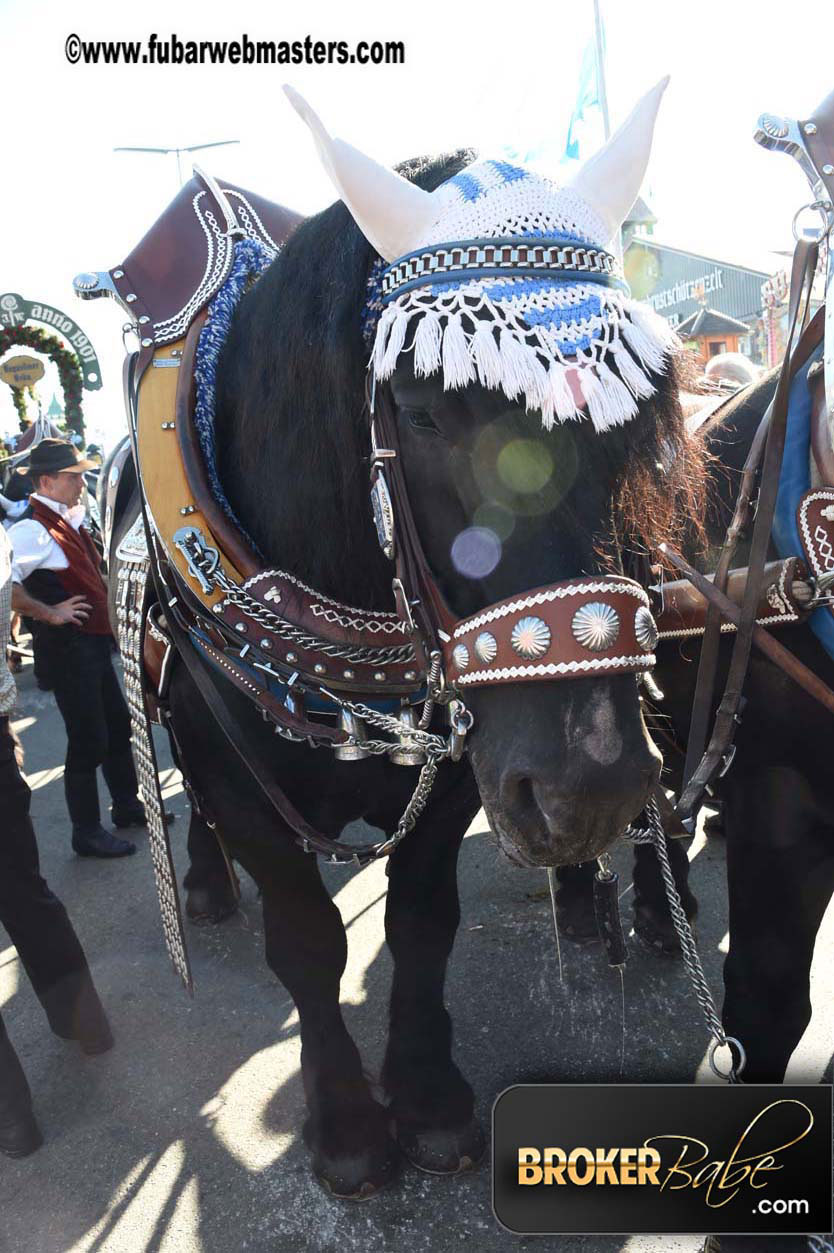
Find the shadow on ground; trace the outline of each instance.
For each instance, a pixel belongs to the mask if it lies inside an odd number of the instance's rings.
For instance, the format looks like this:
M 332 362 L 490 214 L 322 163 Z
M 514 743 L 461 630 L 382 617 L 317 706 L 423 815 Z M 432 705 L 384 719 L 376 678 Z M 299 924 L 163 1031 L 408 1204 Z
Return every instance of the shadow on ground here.
M 70 853 L 61 782 L 62 730 L 50 697 L 35 690 L 28 671 L 21 682 L 20 713 L 27 772 L 37 783 L 32 806 L 46 875 L 69 909 L 87 951 L 118 1040 L 112 1054 L 91 1060 L 51 1036 L 6 935 L 0 931 L 0 1004 L 32 1085 L 47 1145 L 30 1160 L 0 1163 L 0 1249 L 5 1253 L 126 1253 L 229 1250 L 411 1252 L 451 1253 L 468 1240 L 487 1253 L 526 1247 L 534 1238 L 513 1238 L 492 1218 L 489 1168 L 462 1179 L 435 1179 L 408 1167 L 392 1190 L 356 1207 L 333 1202 L 311 1181 L 300 1133 L 304 1110 L 299 1064 L 298 1020 L 288 996 L 263 963 L 260 910 L 254 885 L 244 876 L 242 912 L 221 927 L 188 931 L 197 992 L 191 1002 L 180 989 L 164 954 L 146 837 L 135 857 L 116 863 L 81 862 Z M 706 1035 L 680 963 L 651 955 L 633 940 L 624 980 L 606 966 L 599 947 L 578 949 L 563 943 L 561 983 L 544 872 L 517 871 L 500 859 L 481 820 L 464 843 L 461 858 L 462 923 L 450 970 L 447 999 L 455 1021 L 458 1063 L 475 1087 L 482 1116 L 488 1122 L 492 1101 L 505 1086 L 522 1080 L 612 1081 L 691 1081 L 703 1063 Z M 348 926 L 350 957 L 344 983 L 345 1017 L 373 1076 L 383 1056 L 390 961 L 382 942 L 385 878 L 383 866 L 357 872 L 327 867 L 326 876 Z M 722 843 L 701 841 L 692 876 L 701 901 L 700 943 L 709 984 L 718 991 L 726 922 Z M 535 1237 L 536 1248 L 574 1253 L 671 1253 L 700 1247 L 695 1237 Z M 173 832 L 181 878 L 188 806 L 172 775 L 167 775 L 170 806 L 180 815 Z M 614 857 L 625 890 L 629 882 L 630 853 L 623 848 Z M 810 1077 L 820 1079 L 819 1044 L 807 1065 Z M 167 747 L 159 741 L 161 760 L 170 772 Z

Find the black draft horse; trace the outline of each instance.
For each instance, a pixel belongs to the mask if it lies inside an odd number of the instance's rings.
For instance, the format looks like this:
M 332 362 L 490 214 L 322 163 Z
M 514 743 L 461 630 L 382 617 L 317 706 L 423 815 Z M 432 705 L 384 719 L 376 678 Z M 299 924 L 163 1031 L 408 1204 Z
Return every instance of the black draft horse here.
M 742 1041 L 747 1057 L 743 1078 L 746 1082 L 779 1082 L 811 1017 L 810 970 L 816 935 L 834 889 L 834 774 L 831 767 L 831 715 L 754 647 L 744 691 L 746 702 L 736 738 L 736 754 L 729 772 L 713 786 L 727 843 L 730 922 L 729 950 L 724 969 L 725 995 L 723 1019 L 726 1032 Z M 756 431 L 776 388 L 777 370 L 724 404 L 701 430 L 709 474 L 704 536 L 690 536 L 685 555 L 703 572 L 713 571 L 733 512 L 741 473 Z M 678 792 L 700 653 L 700 637 L 660 642 L 655 678 L 665 697 L 657 711 L 681 748 L 665 754 L 664 784 Z M 637 849 L 635 929 L 659 936 L 671 933 L 656 861 L 648 849 Z M 594 866 L 560 868 L 559 911 L 580 934 L 589 934 L 593 921 L 590 887 Z M 829 686 L 834 685 L 834 664 L 807 624 L 779 628 L 778 639 Z M 734 636 L 724 634 L 715 693 L 722 692 Z M 733 565 L 746 566 L 749 540 L 741 540 Z M 679 854 L 675 867 L 679 888 L 687 869 Z M 688 892 L 683 895 L 690 913 L 694 902 Z
M 722 806 L 729 882 L 730 942 L 724 969 L 725 997 L 723 1017 L 726 1033 L 741 1039 L 748 1057 L 743 1079 L 749 1082 L 779 1082 L 783 1077 L 790 1057 L 811 1019 L 810 968 L 818 930 L 834 888 L 834 775 L 831 764 L 831 715 L 754 647 L 744 691 L 746 702 L 736 738 L 737 751 L 729 772 L 714 787 Z M 702 569 L 712 569 L 730 520 L 742 469 L 756 431 L 776 388 L 776 371 L 736 396 L 704 428 L 705 447 L 711 459 L 711 499 L 706 518 L 708 553 L 697 561 Z M 685 743 L 700 645 L 697 641 L 670 641 L 660 646 L 656 678 L 666 697 L 662 707 Z M 778 639 L 828 685 L 834 687 L 834 664 L 806 623 L 779 629 Z M 717 690 L 721 693 L 733 639 L 725 634 Z M 747 564 L 747 545 L 739 545 L 735 565 Z
M 503 851 L 520 865 L 579 863 L 603 852 L 641 810 L 660 773 L 660 756 L 646 731 L 634 674 L 473 691 L 468 757 L 442 766 L 430 802 L 415 828 L 390 857 L 385 930 L 394 961 L 389 1038 L 382 1078 L 390 1105 L 375 1102 L 339 1008 L 339 986 L 346 959 L 346 936 L 338 910 L 323 887 L 315 858 L 297 849 L 218 730 L 184 666 L 177 665 L 170 687 L 171 715 L 184 773 L 233 856 L 252 876 L 262 892 L 267 963 L 294 997 L 301 1023 L 303 1077 L 309 1112 L 305 1133 L 317 1177 L 337 1196 L 367 1196 L 392 1178 L 401 1152 L 418 1165 L 443 1174 L 465 1169 L 483 1152 L 483 1133 L 473 1117 L 473 1091 L 452 1060 L 452 1023 L 443 1001 L 445 970 L 460 917 L 455 869 L 462 836 L 482 803 Z M 680 527 L 696 505 L 703 466 L 685 431 L 672 365 L 632 422 L 598 435 L 587 421 L 543 431 L 539 416 L 480 386 L 445 393 L 438 377 L 418 380 L 404 366 L 390 384 L 408 488 L 424 548 L 449 605 L 460 616 L 521 590 L 617 567 L 619 549 L 652 517 L 660 539 Z M 339 202 L 298 227 L 271 268 L 242 300 L 218 365 L 216 436 L 220 475 L 235 512 L 268 560 L 342 602 L 380 610 L 391 607 L 391 567 L 380 551 L 368 502 L 369 437 L 365 401 L 366 359 L 360 321 L 373 252 Z M 267 741 L 277 779 L 309 823 L 334 838 L 355 818 L 392 831 L 414 787 L 415 771 L 378 758 L 347 763 L 274 736 L 239 693 L 226 684 L 227 705 L 252 737 Z M 511 525 L 498 566 L 485 578 L 468 580 L 451 563 L 452 541 L 495 494 Z M 500 485 L 493 468 L 500 449 L 518 439 L 544 449 L 554 472 L 545 484 L 525 494 Z M 188 895 L 222 884 L 225 873 L 201 818 L 192 816 Z M 432 190 L 466 164 L 463 153 L 405 170 L 420 186 Z M 135 501 L 113 528 L 111 553 L 135 515 Z

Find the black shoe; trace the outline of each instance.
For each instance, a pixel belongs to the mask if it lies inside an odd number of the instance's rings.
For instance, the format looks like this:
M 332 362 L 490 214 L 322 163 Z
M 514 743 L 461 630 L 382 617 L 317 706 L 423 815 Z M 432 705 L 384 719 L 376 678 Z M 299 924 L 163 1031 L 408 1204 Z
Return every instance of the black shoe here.
M 136 852 L 136 846 L 131 842 L 117 837 L 100 826 L 97 830 L 83 834 L 73 833 L 72 842 L 72 848 L 76 854 L 83 857 L 114 858 L 131 855 Z
M 43 1143 L 43 1137 L 32 1113 L 29 1111 L 14 1118 L 0 1122 L 0 1152 L 11 1158 L 23 1158 L 35 1152 Z
M 127 803 L 114 803 L 111 808 L 111 818 L 115 827 L 121 829 L 133 827 L 147 827 L 147 817 L 144 804 L 138 800 Z M 176 815 L 169 811 L 165 811 L 166 820 L 170 824 L 175 821 Z

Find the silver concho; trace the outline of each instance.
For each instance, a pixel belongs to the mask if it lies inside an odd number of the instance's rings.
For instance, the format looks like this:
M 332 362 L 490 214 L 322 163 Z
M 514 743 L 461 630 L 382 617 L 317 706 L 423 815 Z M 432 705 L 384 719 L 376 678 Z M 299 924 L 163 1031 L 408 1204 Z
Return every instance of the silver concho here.
M 482 632 L 477 637 L 474 643 L 474 650 L 479 660 L 486 664 L 491 663 L 495 658 L 497 654 L 497 643 L 494 636 L 489 632 Z
M 514 650 L 522 657 L 530 660 L 539 658 L 547 652 L 551 641 L 551 631 L 544 621 L 536 617 L 524 617 L 514 625 L 511 635 L 511 644 Z
M 789 128 L 787 122 L 782 118 L 775 115 L 766 113 L 760 116 L 758 124 L 761 129 L 770 137 L 779 139 L 787 136 Z
M 393 559 L 395 550 L 394 531 L 394 516 L 392 500 L 384 474 L 380 471 L 377 475 L 371 490 L 371 497 L 374 520 L 380 545 L 387 559 Z
M 465 670 L 469 665 L 469 652 L 466 646 L 462 643 L 455 646 L 453 650 L 452 657 L 454 663 L 458 670 Z
M 576 640 L 582 645 L 592 651 L 600 651 L 610 648 L 615 642 L 619 634 L 620 623 L 618 614 L 612 606 L 601 602 L 592 602 L 581 607 L 574 615 L 571 629 Z
M 651 611 L 644 604 L 637 608 L 635 619 L 635 636 L 639 646 L 646 652 L 654 651 L 658 638 L 658 630 Z

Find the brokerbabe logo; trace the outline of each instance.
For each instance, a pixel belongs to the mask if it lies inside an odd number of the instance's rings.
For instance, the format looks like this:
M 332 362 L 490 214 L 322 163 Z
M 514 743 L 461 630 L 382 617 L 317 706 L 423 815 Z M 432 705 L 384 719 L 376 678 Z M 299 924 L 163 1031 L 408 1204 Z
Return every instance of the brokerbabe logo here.
M 832 1152 L 832 1092 L 830 1086 L 708 1086 L 520 1085 L 503 1092 L 493 1109 L 493 1203 L 497 1219 L 515 1233 L 638 1233 L 643 1232 L 828 1233 L 832 1226 L 831 1156 Z

